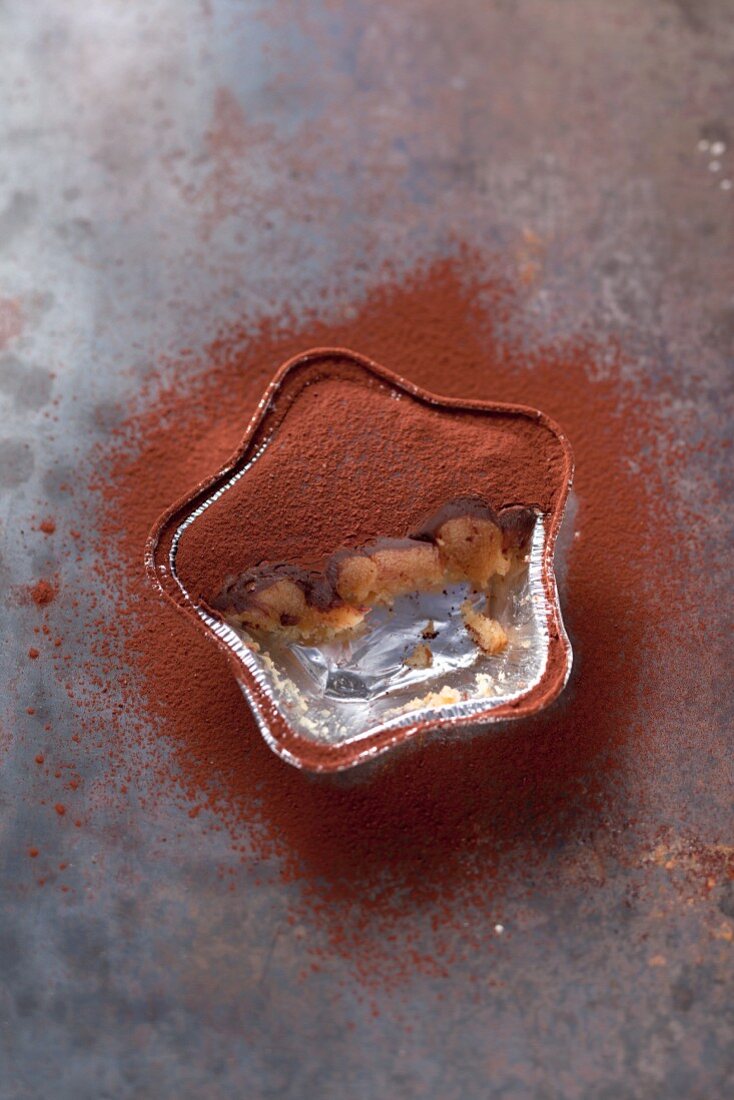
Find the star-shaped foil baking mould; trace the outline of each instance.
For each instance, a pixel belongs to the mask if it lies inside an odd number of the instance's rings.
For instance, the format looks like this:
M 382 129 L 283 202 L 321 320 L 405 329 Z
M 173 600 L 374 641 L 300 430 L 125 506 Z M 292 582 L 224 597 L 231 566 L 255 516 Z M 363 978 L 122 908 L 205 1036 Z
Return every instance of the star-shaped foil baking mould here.
M 539 411 L 520 406 L 436 397 L 364 357 L 344 349 L 314 349 L 291 359 L 279 370 L 262 399 L 237 451 L 225 467 L 173 506 L 157 522 L 146 547 L 147 566 L 159 589 L 225 652 L 268 745 L 285 760 L 309 771 L 338 771 L 373 758 L 422 734 L 463 736 L 497 722 L 529 716 L 554 701 L 568 681 L 572 656 L 559 605 L 552 557 L 574 469 L 570 446 L 559 427 Z

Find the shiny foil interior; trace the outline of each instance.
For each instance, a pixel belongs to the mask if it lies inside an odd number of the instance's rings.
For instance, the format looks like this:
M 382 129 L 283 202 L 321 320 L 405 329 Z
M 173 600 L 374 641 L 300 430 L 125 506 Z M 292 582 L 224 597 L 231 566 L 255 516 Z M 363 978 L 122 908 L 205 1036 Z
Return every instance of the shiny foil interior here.
M 542 575 L 547 533 L 541 516 L 535 523 L 525 567 L 510 581 L 497 579 L 492 589 L 492 615 L 499 620 L 510 638 L 504 652 L 489 657 L 475 645 L 464 625 L 458 606 L 469 596 L 478 608 L 483 604 L 483 594 L 472 594 L 468 584 L 453 585 L 444 591 L 415 593 L 397 599 L 391 607 L 373 607 L 364 625 L 345 638 L 315 647 L 288 643 L 279 638 L 255 640 L 197 607 L 200 620 L 228 647 L 260 687 L 262 694 L 295 732 L 305 740 L 334 747 L 351 746 L 370 739 L 377 732 L 421 723 L 445 726 L 481 715 L 482 724 L 493 721 L 492 711 L 527 694 L 539 683 L 547 663 L 549 643 L 548 620 L 550 609 Z M 265 738 L 280 753 L 266 709 L 243 677 L 239 680 Z M 431 667 L 420 669 L 407 666 L 405 660 L 423 639 L 422 632 L 431 621 L 437 637 L 427 640 L 433 659 Z M 234 483 L 234 478 L 200 505 L 178 528 L 170 552 L 170 571 L 184 591 L 175 569 L 176 549 L 181 534 L 207 507 Z M 420 701 L 447 688 L 460 693 L 462 700 L 436 705 Z

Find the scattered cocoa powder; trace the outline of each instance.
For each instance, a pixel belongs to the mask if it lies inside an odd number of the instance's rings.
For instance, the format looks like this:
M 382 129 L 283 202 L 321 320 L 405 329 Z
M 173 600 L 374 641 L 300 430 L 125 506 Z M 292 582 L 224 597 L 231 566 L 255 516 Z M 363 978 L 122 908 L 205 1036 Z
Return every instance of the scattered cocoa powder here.
M 56 593 L 56 588 L 53 583 L 44 579 L 40 579 L 30 590 L 31 597 L 34 603 L 40 607 L 46 606 L 54 600 Z

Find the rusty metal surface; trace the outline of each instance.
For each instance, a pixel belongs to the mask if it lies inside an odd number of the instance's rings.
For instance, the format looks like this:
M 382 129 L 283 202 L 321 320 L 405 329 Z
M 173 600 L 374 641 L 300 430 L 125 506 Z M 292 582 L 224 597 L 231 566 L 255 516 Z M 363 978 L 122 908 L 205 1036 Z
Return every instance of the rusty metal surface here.
M 52 545 L 32 535 L 33 515 L 53 514 L 61 529 L 71 514 L 76 464 L 119 415 L 161 351 L 205 344 L 221 323 L 278 307 L 342 309 L 365 289 L 364 251 L 402 265 L 444 254 L 454 236 L 491 250 L 512 252 L 524 225 L 551 242 L 532 309 L 553 337 L 588 322 L 620 337 L 652 378 L 696 376 L 687 392 L 692 437 L 718 432 L 731 387 L 734 136 L 730 132 L 734 10 L 729 0 L 478 0 L 298 5 L 241 1 L 12 0 L 2 6 L 0 217 L 0 486 L 2 617 L 0 740 L 0 1094 L 1 1098 L 224 1096 L 303 1098 L 513 1097 L 673 1100 L 734 1095 L 734 887 L 724 877 L 707 878 L 701 852 L 732 846 L 732 803 L 706 777 L 730 769 L 732 713 L 727 675 L 704 696 L 714 700 L 706 730 L 680 758 L 680 806 L 640 797 L 635 777 L 658 764 L 633 760 L 618 815 L 596 823 L 592 838 L 573 820 L 543 879 L 532 870 L 506 889 L 492 944 L 439 979 L 420 973 L 364 994 L 345 960 L 336 956 L 305 978 L 299 933 L 287 923 L 288 899 L 299 890 L 265 869 L 230 892 L 222 876 L 230 840 L 215 830 L 193 837 L 186 811 L 163 795 L 152 810 L 143 794 L 112 812 L 99 794 L 106 777 L 91 743 L 75 805 L 91 827 L 60 827 L 49 782 L 34 766 L 31 745 L 48 722 L 47 753 L 61 757 L 75 720 L 61 680 L 26 660 L 35 619 L 17 591 L 54 565 Z M 247 119 L 247 136 L 218 161 L 206 136 L 232 110 Z M 658 847 L 629 853 L 623 822 L 647 816 L 665 837 Z M 333 270 L 345 272 L 341 298 L 324 298 Z M 82 547 L 65 586 L 94 565 Z M 40 889 L 29 846 L 41 850 L 47 883 Z M 79 652 L 91 608 L 75 611 Z M 703 610 L 721 625 L 725 604 Z

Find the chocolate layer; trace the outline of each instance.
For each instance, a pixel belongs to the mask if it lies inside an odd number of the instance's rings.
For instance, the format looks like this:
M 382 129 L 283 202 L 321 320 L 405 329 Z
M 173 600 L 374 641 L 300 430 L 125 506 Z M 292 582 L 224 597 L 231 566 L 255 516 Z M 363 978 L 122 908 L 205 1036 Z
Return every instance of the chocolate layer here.
M 215 611 L 240 613 L 256 599 L 258 593 L 285 579 L 289 580 L 299 587 L 310 605 L 322 611 L 341 603 L 329 579 L 319 573 L 306 571 L 294 565 L 285 564 L 267 565 L 249 570 L 239 576 L 233 576 L 228 578 L 215 598 L 211 601 L 210 606 Z
M 509 506 L 497 511 L 478 495 L 465 495 L 446 502 L 437 512 L 427 518 L 410 536 L 415 539 L 434 540 L 438 531 L 448 520 L 461 518 L 467 516 L 494 523 L 501 530 L 503 550 L 521 549 L 526 546 L 533 529 L 537 516 L 533 509 L 523 506 Z

